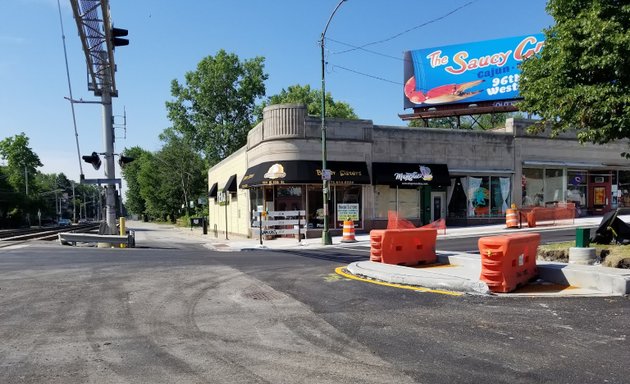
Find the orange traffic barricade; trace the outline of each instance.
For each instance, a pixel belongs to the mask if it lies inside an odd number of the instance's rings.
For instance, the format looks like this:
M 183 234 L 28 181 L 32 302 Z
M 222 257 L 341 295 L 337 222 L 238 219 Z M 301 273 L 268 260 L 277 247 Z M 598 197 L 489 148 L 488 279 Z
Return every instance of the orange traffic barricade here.
M 370 233 L 370 242 L 371 246 L 370 253 L 370 261 L 377 262 L 382 262 L 382 244 L 383 234 L 386 230 L 371 230 Z
M 347 220 L 343 222 L 342 243 L 350 243 L 357 242 L 356 238 L 355 237 L 355 231 L 354 222 L 351 220 Z
M 411 266 L 426 263 L 426 264 L 435 263 L 437 259 L 435 248 L 437 233 L 437 229 L 433 228 L 418 228 L 414 229 L 398 229 L 374 230 L 370 232 L 371 244 L 370 261 L 379 261 L 387 264 L 404 265 Z
M 529 281 L 537 276 L 536 259 L 537 248 L 540 242 L 540 234 L 535 233 L 515 234 L 479 238 L 478 244 L 481 257 L 481 271 L 480 280 L 486 283 L 492 292 L 510 292 Z

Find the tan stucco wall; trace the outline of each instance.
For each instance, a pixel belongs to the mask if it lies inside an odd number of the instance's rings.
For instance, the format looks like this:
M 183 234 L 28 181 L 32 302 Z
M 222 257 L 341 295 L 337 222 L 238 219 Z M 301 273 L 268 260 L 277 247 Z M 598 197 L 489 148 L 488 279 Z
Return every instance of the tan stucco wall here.
M 374 125 L 371 120 L 327 119 L 327 160 L 332 161 L 365 161 L 370 171 L 373 162 L 448 164 L 451 175 L 490 174 L 513 175 L 512 202 L 522 201 L 520 183 L 524 161 L 555 161 L 559 162 L 601 164 L 604 169 L 630 169 L 630 162 L 620 157 L 620 153 L 628 149 L 628 141 L 608 144 L 604 146 L 578 144 L 574 133 L 566 133 L 552 140 L 547 132 L 534 136 L 527 134 L 526 129 L 533 121 L 521 119 L 507 119 L 505 128 L 488 131 L 478 131 Z M 221 190 L 231 174 L 237 174 L 239 184 L 247 168 L 264 162 L 294 160 L 322 160 L 321 131 L 321 121 L 319 117 L 307 115 L 305 106 L 296 104 L 282 104 L 265 108 L 263 121 L 248 133 L 247 145 L 209 170 L 209 186 L 218 181 Z M 239 191 L 228 207 L 228 233 L 249 235 L 250 208 L 247 189 Z M 221 234 L 225 229 L 225 210 L 210 198 L 210 231 L 216 225 Z M 368 222 L 373 212 L 374 186 L 366 185 L 363 189 L 364 213 Z
M 226 226 L 227 221 L 227 229 L 228 235 L 236 235 L 234 234 L 246 235 L 249 225 L 249 196 L 247 190 L 238 189 L 235 195 L 229 194 L 228 198 L 229 202 L 227 206 L 227 220 L 226 219 L 226 206 L 220 206 L 215 198 L 209 198 L 209 232 L 212 236 L 217 231 L 219 238 L 225 238 Z M 237 174 L 237 186 L 241 180 L 247 169 L 247 155 L 246 148 L 245 146 L 221 162 L 210 169 L 208 173 L 208 189 L 216 182 L 218 186 L 219 191 L 222 191 L 231 175 Z

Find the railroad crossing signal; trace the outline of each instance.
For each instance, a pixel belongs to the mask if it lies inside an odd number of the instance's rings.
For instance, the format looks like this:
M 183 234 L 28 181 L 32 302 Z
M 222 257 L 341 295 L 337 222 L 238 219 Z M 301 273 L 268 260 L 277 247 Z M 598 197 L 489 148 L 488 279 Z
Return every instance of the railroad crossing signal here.
M 92 164 L 95 170 L 99 169 L 102 163 L 100 158 L 98 154 L 96 152 L 92 152 L 92 154 L 88 156 L 82 156 L 82 159 L 86 162 Z
M 121 38 L 128 35 L 128 30 L 119 28 L 116 28 L 112 27 L 111 32 L 111 39 L 112 45 L 114 48 L 118 46 L 126 46 L 129 44 L 129 40 L 125 38 Z

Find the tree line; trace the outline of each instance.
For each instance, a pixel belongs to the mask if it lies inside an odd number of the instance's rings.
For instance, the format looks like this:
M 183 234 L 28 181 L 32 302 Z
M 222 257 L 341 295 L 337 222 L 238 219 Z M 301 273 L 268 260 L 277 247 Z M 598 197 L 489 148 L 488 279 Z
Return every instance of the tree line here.
M 77 220 L 82 219 L 97 219 L 102 203 L 102 191 L 100 187 L 92 185 L 83 185 L 69 179 L 62 173 L 45 174 L 37 169 L 43 166 L 38 155 L 29 146 L 30 139 L 22 133 L 0 140 L 0 200 L 0 228 L 14 228 L 31 225 L 45 225 L 57 223 L 59 219 Z

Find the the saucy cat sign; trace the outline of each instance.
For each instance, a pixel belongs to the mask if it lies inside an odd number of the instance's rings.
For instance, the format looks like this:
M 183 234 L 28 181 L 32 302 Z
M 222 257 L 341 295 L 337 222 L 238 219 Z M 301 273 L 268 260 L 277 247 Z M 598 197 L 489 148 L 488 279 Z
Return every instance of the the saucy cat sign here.
M 541 52 L 545 41 L 542 33 L 522 36 L 464 44 L 422 49 L 405 52 L 404 95 L 404 107 L 409 108 L 461 103 L 470 103 L 501 100 L 513 100 L 519 98 L 520 63 L 525 59 Z

